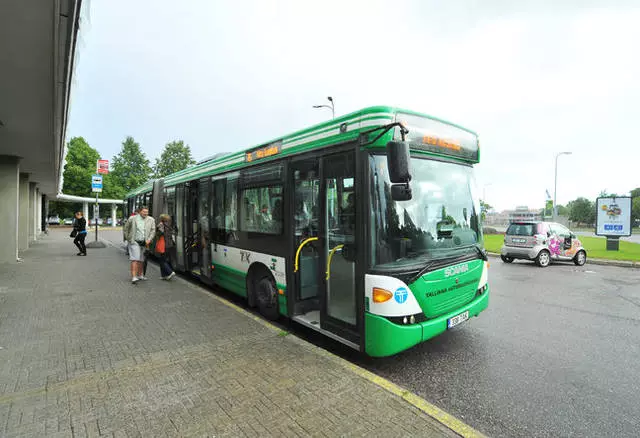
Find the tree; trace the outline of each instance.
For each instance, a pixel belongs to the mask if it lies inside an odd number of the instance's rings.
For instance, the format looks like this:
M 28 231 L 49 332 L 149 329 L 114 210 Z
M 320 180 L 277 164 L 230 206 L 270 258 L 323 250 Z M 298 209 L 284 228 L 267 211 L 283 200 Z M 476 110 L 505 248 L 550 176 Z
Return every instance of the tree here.
M 569 213 L 569 220 L 573 222 L 580 224 L 590 225 L 595 222 L 595 204 L 589 200 L 583 197 L 580 197 L 575 200 L 569 202 L 567 206 Z
M 481 215 L 483 222 L 486 218 L 486 213 L 494 208 L 489 204 L 484 201 L 485 200 L 480 200 L 481 211 Z
M 67 145 L 67 149 L 66 162 L 63 175 L 64 180 L 63 189 L 63 193 L 73 195 L 87 197 L 92 195 L 91 188 L 91 177 L 96 171 L 96 166 L 97 160 L 101 158 L 99 152 L 90 146 L 83 137 L 73 137 Z
M 152 171 L 150 163 L 145 154 L 141 151 L 140 145 L 129 135 L 122 144 L 122 148 L 119 154 L 113 157 L 109 179 L 110 184 L 122 193 L 119 197 L 121 199 L 125 193 L 145 183 L 152 176 Z
M 190 165 L 195 164 L 195 161 L 192 157 L 190 147 L 181 140 L 167 143 L 159 159 L 156 159 L 156 162 L 154 166 L 154 174 L 155 178 L 160 178 L 170 174 L 184 169 Z
M 632 214 L 631 212 L 632 220 L 632 226 L 635 226 L 640 220 L 640 186 L 638 188 L 631 190 L 630 194 L 632 197 Z
M 91 147 L 83 137 L 73 137 L 67 144 L 64 170 L 63 175 L 64 180 L 63 185 L 62 192 L 66 194 L 86 197 L 92 195 L 91 190 L 91 176 L 95 173 L 97 160 L 101 157 L 98 151 Z M 82 204 L 56 201 L 49 202 L 49 215 L 58 215 L 61 219 L 72 217 L 74 213 L 82 208 Z
M 566 207 L 562 205 L 558 204 L 557 207 L 557 214 L 560 216 L 568 216 L 569 214 L 569 209 Z

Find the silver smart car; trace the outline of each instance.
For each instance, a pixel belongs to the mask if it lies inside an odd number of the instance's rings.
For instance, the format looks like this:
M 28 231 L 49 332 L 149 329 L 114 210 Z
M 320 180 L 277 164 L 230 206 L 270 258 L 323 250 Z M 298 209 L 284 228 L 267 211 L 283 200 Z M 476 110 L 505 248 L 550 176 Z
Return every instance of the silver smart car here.
M 501 257 L 504 263 L 510 263 L 517 259 L 534 260 L 539 266 L 544 267 L 548 266 L 552 260 L 565 261 L 573 261 L 577 266 L 585 265 L 587 256 L 586 252 L 577 236 L 564 226 L 558 223 L 533 221 L 511 222 L 505 234 L 504 244 L 501 250 Z

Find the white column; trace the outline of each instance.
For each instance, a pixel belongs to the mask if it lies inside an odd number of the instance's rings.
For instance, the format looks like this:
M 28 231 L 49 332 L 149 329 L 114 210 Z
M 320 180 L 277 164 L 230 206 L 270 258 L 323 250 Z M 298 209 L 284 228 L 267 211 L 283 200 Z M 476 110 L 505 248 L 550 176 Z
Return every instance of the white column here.
M 19 200 L 19 214 L 18 237 L 18 248 L 20 252 L 29 248 L 29 233 L 30 217 L 29 212 L 30 208 L 29 197 L 29 176 L 25 173 L 20 173 Z
M 88 226 L 89 217 L 89 213 L 88 202 L 83 202 L 83 214 L 84 218 L 87 220 L 87 224 Z
M 18 257 L 19 213 L 19 158 L 17 157 L 0 155 L 0 240 L 2 243 L 0 246 L 0 263 L 14 263 Z
M 37 190 L 35 182 L 29 182 L 29 225 L 29 241 L 31 242 L 36 240 L 37 235 L 36 231 L 37 227 L 36 216 L 37 218 Z
M 35 219 L 36 227 L 36 234 L 39 235 L 42 231 L 42 195 L 38 187 L 36 190 L 36 215 Z
M 116 225 L 116 216 L 117 206 L 116 204 L 112 204 L 111 209 L 111 213 L 112 225 L 110 226 L 115 227 Z

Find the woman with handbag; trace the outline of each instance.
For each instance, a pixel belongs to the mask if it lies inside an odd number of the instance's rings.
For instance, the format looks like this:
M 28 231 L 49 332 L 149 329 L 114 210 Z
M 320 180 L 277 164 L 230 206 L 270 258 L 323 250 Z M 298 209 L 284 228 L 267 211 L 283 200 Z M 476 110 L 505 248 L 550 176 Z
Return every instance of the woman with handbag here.
M 156 240 L 155 251 L 159 258 L 159 262 L 161 271 L 162 280 L 170 280 L 176 275 L 170 263 L 170 256 L 171 252 L 175 246 L 174 239 L 175 232 L 171 222 L 171 217 L 167 214 L 161 214 L 159 217 L 159 222 L 156 228 Z
M 73 225 L 73 229 L 69 237 L 74 237 L 74 243 L 80 251 L 76 256 L 85 256 L 87 255 L 85 243 L 84 242 L 87 234 L 86 225 L 86 220 L 83 216 L 83 212 L 79 211 L 75 213 L 75 219 Z

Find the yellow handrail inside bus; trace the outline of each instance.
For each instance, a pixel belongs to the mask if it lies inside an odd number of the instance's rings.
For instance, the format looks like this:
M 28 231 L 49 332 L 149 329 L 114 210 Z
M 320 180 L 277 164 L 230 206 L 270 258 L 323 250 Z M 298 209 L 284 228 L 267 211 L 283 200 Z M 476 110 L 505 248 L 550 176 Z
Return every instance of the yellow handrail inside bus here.
M 307 243 L 318 240 L 318 237 L 310 237 L 301 242 L 296 252 L 294 267 L 294 273 L 298 271 L 299 269 L 299 258 L 301 250 Z
M 345 246 L 343 245 L 345 244 L 340 244 L 335 247 L 330 251 L 329 256 L 327 261 L 326 280 L 329 280 L 330 276 L 330 267 L 332 259 L 333 256 L 336 251 L 336 250 L 340 249 Z

